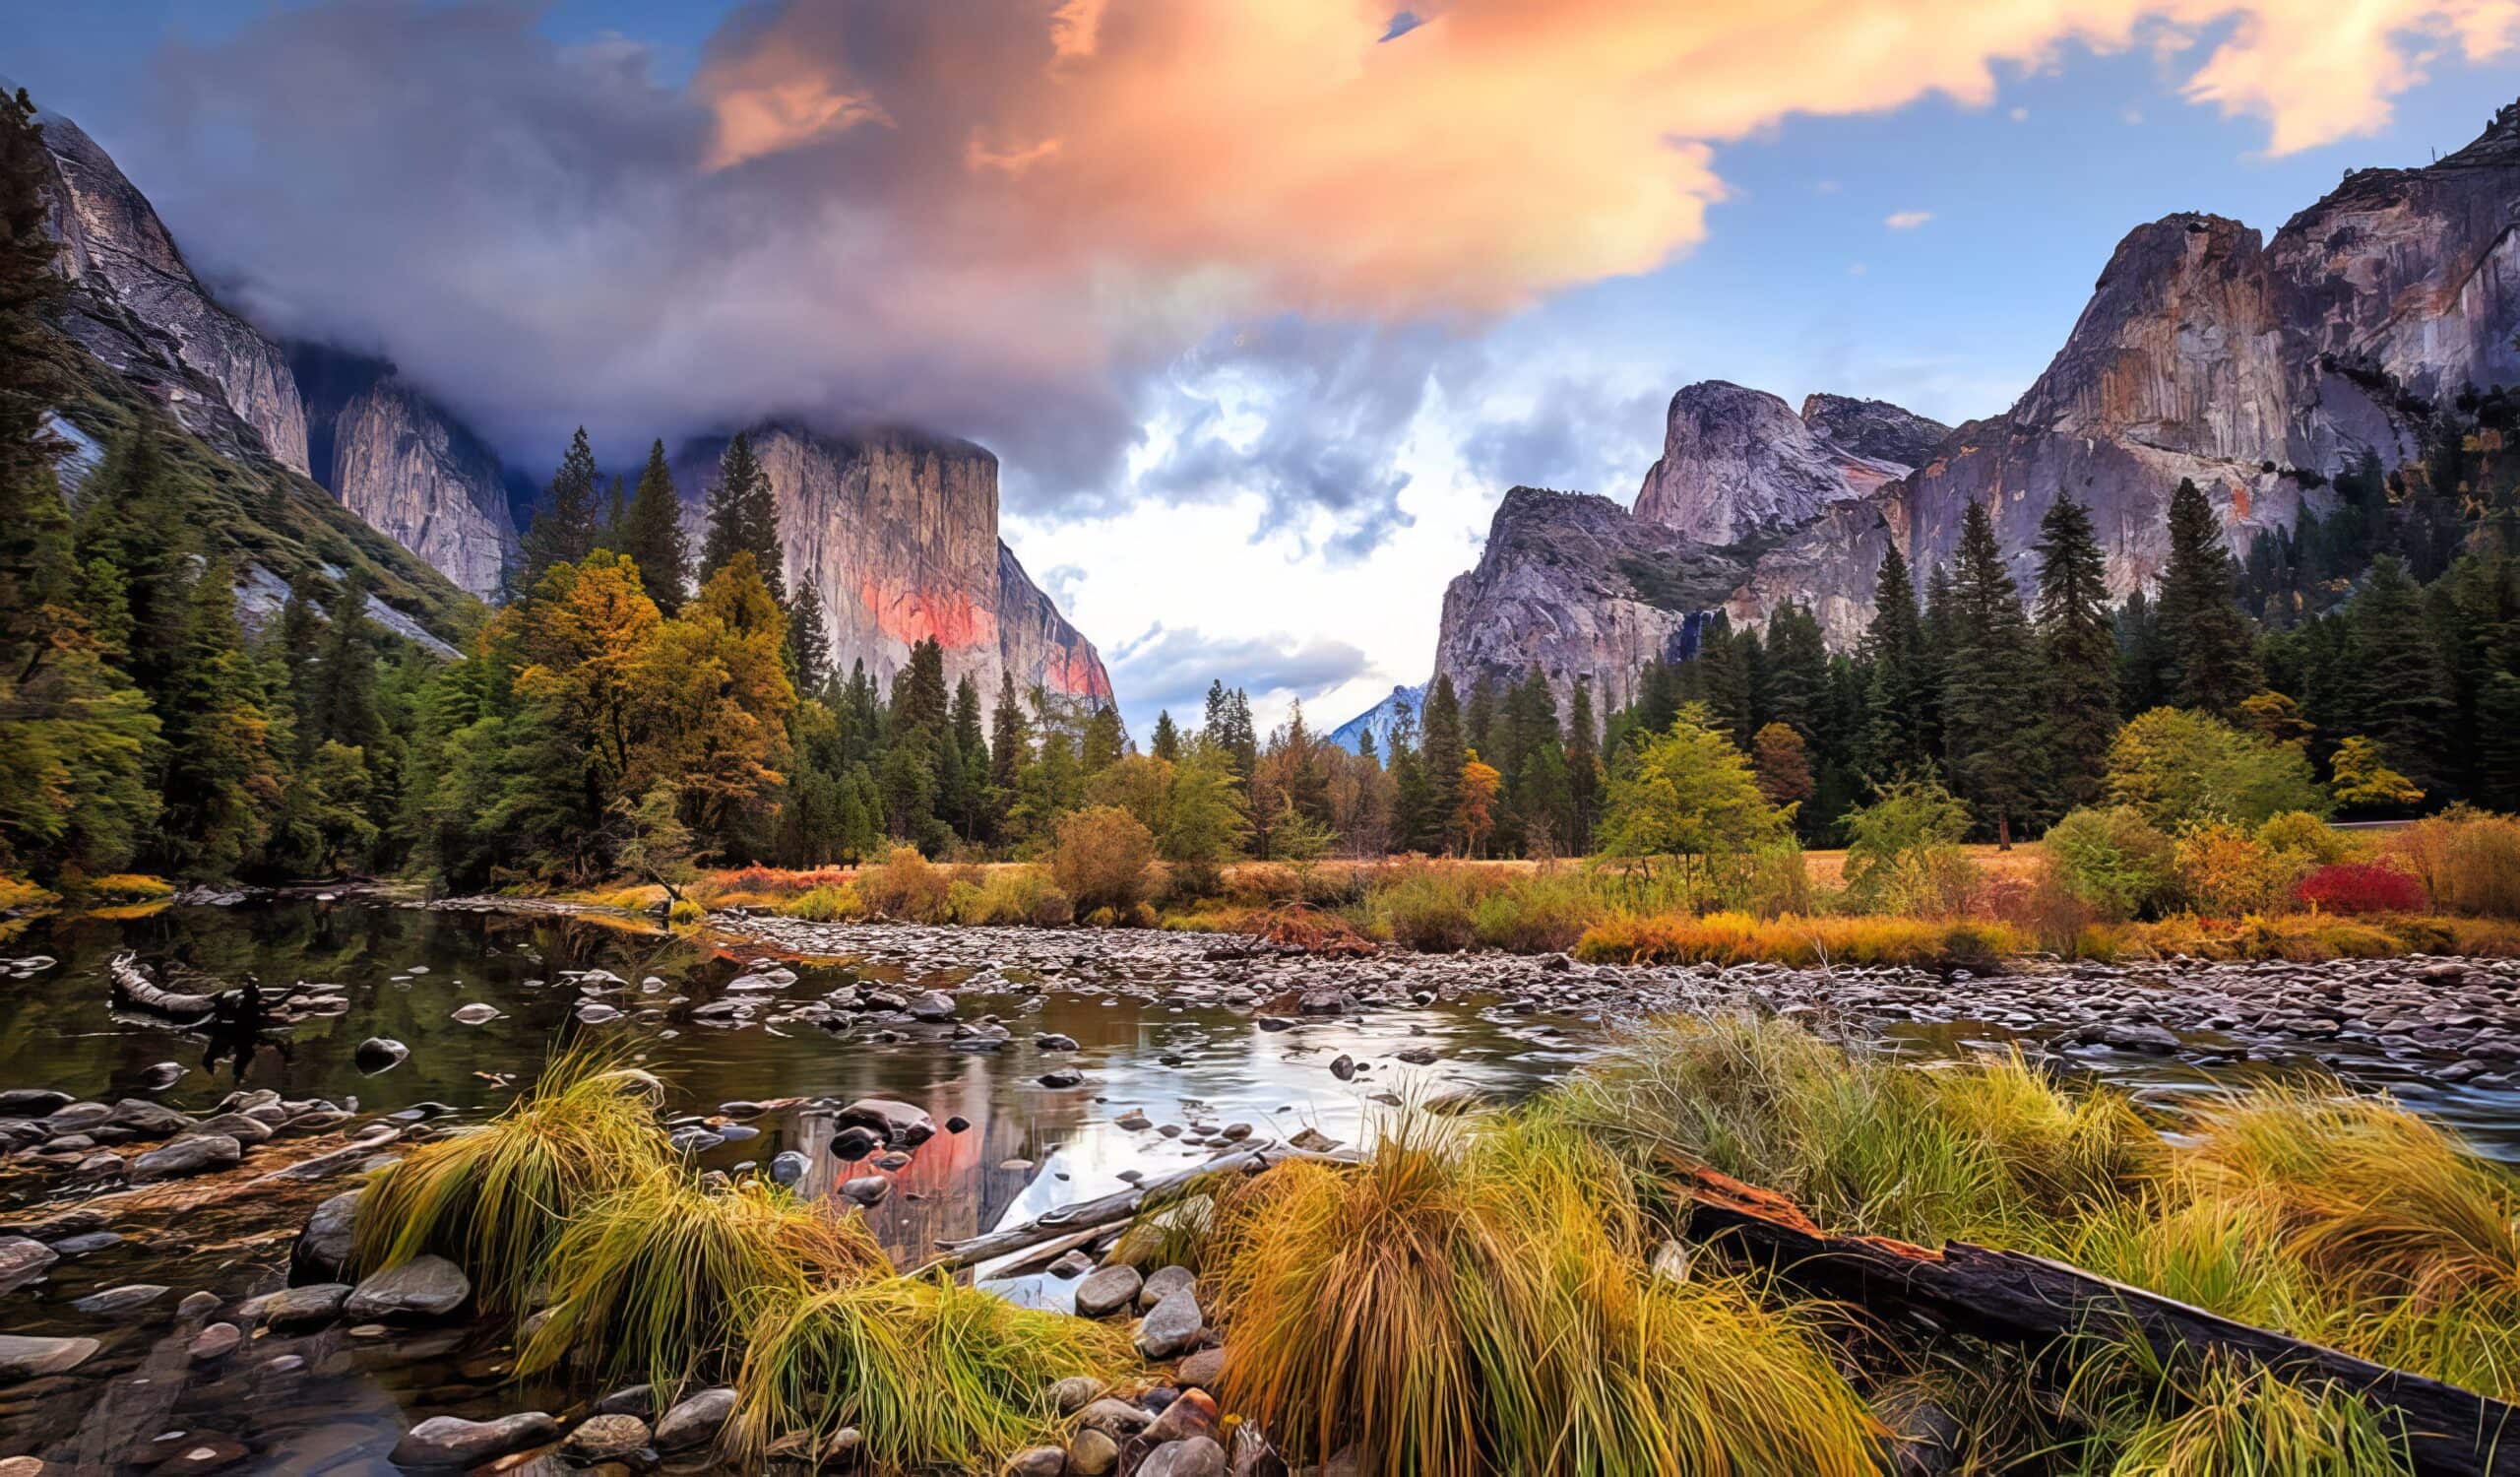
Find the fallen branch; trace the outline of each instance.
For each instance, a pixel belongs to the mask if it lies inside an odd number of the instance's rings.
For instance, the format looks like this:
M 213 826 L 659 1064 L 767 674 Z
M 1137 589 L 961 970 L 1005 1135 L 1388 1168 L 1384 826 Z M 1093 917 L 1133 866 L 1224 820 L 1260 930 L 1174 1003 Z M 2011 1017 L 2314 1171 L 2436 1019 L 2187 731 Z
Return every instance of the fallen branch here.
M 2367 1398 L 2403 1438 L 2421 1477 L 2520 1477 L 2520 1426 L 2512 1405 L 2463 1388 L 2229 1318 L 2048 1258 L 1954 1242 L 1935 1251 L 1882 1238 L 1830 1236 L 1782 1196 L 1702 1168 L 1682 1172 L 1679 1184 L 1690 1192 L 1689 1232 L 1761 1263 L 1804 1289 L 1882 1313 L 1918 1314 L 1938 1325 L 2000 1342 L 2044 1347 L 2063 1338 L 2086 1334 L 2139 1340 L 2165 1358 L 2210 1350 L 2301 1379 L 2323 1381 Z
M 1203 1162 L 1096 1198 L 1057 1207 L 1035 1220 L 964 1240 L 939 1242 L 940 1255 L 917 1268 L 958 1270 L 1014 1253 L 1053 1239 L 1115 1225 L 1132 1219 L 1149 1197 L 1177 1189 L 1206 1175 L 1233 1170 L 1252 1175 L 1288 1159 L 1340 1159 L 1344 1156 L 1316 1154 L 1279 1142 L 1233 1149 Z
M 197 1022 L 216 1013 L 215 996 L 170 991 L 157 983 L 129 950 L 112 957 L 108 967 L 115 1002 L 127 1004 L 169 1019 L 188 1023 Z

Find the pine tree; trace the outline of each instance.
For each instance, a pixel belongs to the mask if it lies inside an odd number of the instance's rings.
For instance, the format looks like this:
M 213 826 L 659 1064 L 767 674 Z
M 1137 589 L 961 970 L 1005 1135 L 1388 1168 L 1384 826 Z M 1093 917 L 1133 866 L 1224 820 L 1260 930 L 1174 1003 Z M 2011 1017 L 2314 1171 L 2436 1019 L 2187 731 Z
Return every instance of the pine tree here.
M 237 622 L 230 569 L 222 559 L 209 560 L 195 579 L 177 687 L 165 718 L 166 761 L 161 790 L 167 801 L 161 819 L 162 846 L 168 862 L 183 875 L 207 879 L 234 877 L 260 849 L 281 791 L 277 766 L 267 746 L 269 721 Z
M 2378 741 L 2388 765 L 2432 794 L 2446 790 L 2453 774 L 2452 737 L 2457 714 L 2448 672 L 2418 589 L 2403 560 L 2392 554 L 2376 557 L 2362 586 L 2346 610 L 2355 671 L 2362 676 L 2358 719 L 2350 728 Z
M 2172 657 L 2162 630 L 2158 609 L 2140 588 L 2130 595 L 2113 616 L 2113 634 L 2116 646 L 2116 686 L 2119 717 L 2128 718 L 2168 704 L 2173 696 Z
M 23 91 L 0 100 L 0 674 L 13 677 L 43 658 L 43 608 L 60 602 L 70 522 L 55 475 L 55 462 L 65 443 L 44 431 L 45 418 L 69 388 L 52 353 L 51 313 L 66 291 L 65 280 L 52 268 L 57 248 L 48 228 L 50 209 L 44 192 L 52 170 L 29 96 Z
M 639 568 L 643 588 L 663 614 L 671 615 L 679 610 L 689 575 L 686 541 L 681 524 L 681 508 L 661 440 L 653 442 L 648 460 L 622 520 L 617 539 L 617 550 L 633 559 Z
M 1081 748 L 1080 761 L 1083 772 L 1089 776 L 1100 773 L 1117 762 L 1121 758 L 1122 731 L 1116 709 L 1106 703 L 1095 708 L 1085 727 Z
M 1021 771 L 1032 759 L 1032 741 L 1027 717 L 1009 672 L 1002 671 L 999 694 L 991 715 L 991 731 L 988 746 L 991 760 L 990 785 L 997 794 L 996 802 L 1001 811 L 1018 788 Z
M 1565 755 L 1569 778 L 1570 826 L 1567 847 L 1576 854 L 1590 852 L 1592 829 L 1597 820 L 1605 777 L 1589 680 L 1578 677 L 1570 702 Z
M 2181 705 L 2228 717 L 2261 685 L 2249 624 L 2236 600 L 2235 565 L 2210 503 L 2191 480 L 2182 479 L 2173 498 L 2169 515 L 2171 549 L 2160 592 L 2160 620 L 2171 654 L 2176 701 Z
M 561 465 L 547 488 L 543 502 L 521 540 L 516 588 L 520 594 L 532 591 L 554 564 L 583 562 L 597 546 L 598 538 L 598 474 L 586 429 L 578 427 Z
M 788 609 L 788 658 L 797 691 L 806 696 L 820 696 L 832 679 L 830 641 L 822 603 L 815 584 L 810 579 L 801 585 Z
M 2043 686 L 2032 629 L 1984 504 L 1973 503 L 1965 517 L 1948 610 L 1952 642 L 1945 668 L 1943 695 L 1946 755 L 1961 790 L 1992 820 L 1999 846 L 2009 849 L 2014 821 L 2026 815 L 2035 797 L 2039 758 L 2037 726 L 2026 718 L 2040 710 Z
M 1790 600 L 1770 616 L 1765 647 L 1767 689 L 1763 721 L 1784 723 L 1809 742 L 1818 738 L 1827 698 L 1828 652 L 1818 621 L 1807 606 Z
M 1449 674 L 1438 674 L 1430 690 L 1423 715 L 1419 761 L 1423 769 L 1424 808 L 1417 818 L 1418 829 L 1412 842 L 1431 854 L 1451 853 L 1462 841 L 1457 825 L 1462 802 L 1463 769 L 1468 757 L 1459 702 Z
M 1167 710 L 1162 710 L 1159 715 L 1151 739 L 1153 757 L 1168 762 L 1177 762 L 1181 756 L 1179 734 Z
M 313 689 L 306 707 L 315 730 L 313 748 L 327 741 L 356 748 L 372 748 L 384 734 L 384 722 L 378 707 L 375 627 L 365 612 L 372 583 L 364 571 L 351 571 L 333 604 L 327 631 L 313 673 Z
M 745 433 L 733 436 L 722 457 L 719 481 L 710 489 L 706 510 L 707 528 L 700 572 L 704 581 L 740 551 L 751 550 L 773 594 L 785 602 L 784 565 L 775 495 L 768 474 L 755 457 Z
M 2060 497 L 2043 518 L 2039 549 L 2041 565 L 2036 621 L 2041 656 L 2047 671 L 2048 698 L 2041 724 L 2041 742 L 2060 809 L 2087 804 L 2098 799 L 2109 745 L 2117 726 L 2118 649 L 2107 588 L 2105 559 L 2087 509 L 2069 497 Z
M 1482 670 L 1474 679 L 1463 709 L 1463 738 L 1467 746 L 1485 753 L 1494 747 L 1494 730 L 1497 714 L 1497 700 L 1493 684 L 1488 674 Z
M 1865 693 L 1864 765 L 1876 781 L 1885 782 L 1903 774 L 1922 772 L 1930 760 L 1925 732 L 1929 685 L 1922 626 L 1909 566 L 1895 543 L 1886 545 L 1876 578 L 1875 613 L 1863 639 L 1863 655 L 1869 670 Z

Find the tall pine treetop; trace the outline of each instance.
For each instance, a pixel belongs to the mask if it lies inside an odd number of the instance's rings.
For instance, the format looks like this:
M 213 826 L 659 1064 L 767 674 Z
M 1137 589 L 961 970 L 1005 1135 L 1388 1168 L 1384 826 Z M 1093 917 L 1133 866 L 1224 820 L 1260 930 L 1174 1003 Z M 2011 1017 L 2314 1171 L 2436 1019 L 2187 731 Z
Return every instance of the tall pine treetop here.
M 740 551 L 752 551 L 766 584 L 785 603 L 784 558 L 780 544 L 775 494 L 768 475 L 755 457 L 746 434 L 738 433 L 731 439 L 721 460 L 720 477 L 710 490 L 706 512 L 707 524 L 700 576 L 705 580 Z

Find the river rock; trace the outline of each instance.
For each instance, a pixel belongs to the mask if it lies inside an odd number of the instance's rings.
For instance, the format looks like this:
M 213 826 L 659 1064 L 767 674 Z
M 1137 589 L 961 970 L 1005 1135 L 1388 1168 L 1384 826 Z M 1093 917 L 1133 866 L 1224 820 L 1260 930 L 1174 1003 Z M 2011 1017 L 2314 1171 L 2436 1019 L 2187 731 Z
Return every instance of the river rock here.
M 1137 1295 L 1138 1306 L 1143 1310 L 1150 1310 L 1174 1292 L 1195 1287 L 1195 1274 L 1187 1267 L 1169 1264 L 1147 1275 Z
M 1225 1355 L 1223 1348 L 1211 1348 L 1194 1352 L 1180 1362 L 1176 1374 L 1177 1382 L 1184 1386 L 1210 1391 L 1216 1388 L 1222 1378 Z
M 71 1305 L 76 1312 L 96 1316 L 112 1316 L 135 1311 L 158 1301 L 171 1290 L 166 1286 L 155 1284 L 127 1284 L 98 1292 L 77 1300 Z
M 398 1040 L 371 1036 L 358 1044 L 353 1053 L 353 1065 L 364 1074 L 375 1075 L 402 1063 L 410 1056 L 410 1049 Z
M 1076 1416 L 1076 1424 L 1082 1429 L 1100 1431 L 1116 1439 L 1138 1433 L 1151 1424 L 1155 1417 L 1140 1406 L 1116 1399 L 1105 1397 L 1089 1402 Z
M 793 1187 L 802 1181 L 811 1168 L 811 1159 L 806 1155 L 796 1150 L 787 1150 L 775 1155 L 769 1164 L 769 1175 L 774 1182 L 780 1185 Z
M 1188 1389 L 1180 1392 L 1142 1434 L 1142 1439 L 1148 1445 L 1160 1445 L 1202 1438 L 1214 1438 L 1220 1429 L 1221 1415 L 1215 1400 L 1202 1390 Z
M 1066 1471 L 1070 1477 L 1106 1477 L 1116 1469 L 1120 1455 L 1118 1444 L 1110 1436 L 1100 1430 L 1088 1429 L 1077 1433 L 1068 1445 Z
M 867 1176 L 850 1179 L 839 1188 L 842 1194 L 861 1205 L 871 1208 L 881 1203 L 889 1194 L 890 1181 L 880 1176 Z
M 318 1204 L 292 1247 L 289 1274 L 292 1283 L 331 1281 L 345 1274 L 354 1236 L 357 1210 L 364 1188 L 347 1190 Z
M 120 1244 L 126 1239 L 119 1234 L 107 1231 L 95 1231 L 68 1237 L 51 1244 L 54 1251 L 62 1256 L 80 1256 Z
M 1225 1451 L 1215 1441 L 1205 1436 L 1155 1447 L 1135 1469 L 1136 1477 L 1224 1477 L 1227 1471 Z
M 94 1355 L 101 1347 L 97 1339 L 81 1337 L 39 1337 L 0 1335 L 0 1382 L 19 1382 L 74 1369 Z
M 644 1420 L 626 1413 L 596 1414 L 571 1431 L 561 1444 L 560 1452 L 570 1460 L 589 1464 L 626 1457 L 645 1448 L 651 1440 L 651 1432 Z
M 1051 1386 L 1052 1399 L 1061 1415 L 1073 1415 L 1098 1398 L 1106 1386 L 1102 1381 L 1086 1376 L 1063 1378 Z
M 153 1092 L 162 1092 L 173 1086 L 185 1076 L 189 1069 L 181 1063 L 169 1060 L 154 1064 L 143 1073 L 141 1079 L 143 1090 Z
M 598 1399 L 592 1408 L 594 1414 L 601 1415 L 622 1414 L 639 1417 L 644 1421 L 656 1412 L 656 1392 L 653 1384 L 641 1383 L 619 1388 Z
M 239 1318 L 264 1323 L 282 1330 L 303 1329 L 337 1320 L 352 1289 L 345 1283 L 320 1283 L 291 1287 L 246 1301 L 238 1310 Z
M 1114 1264 L 1098 1269 L 1078 1284 L 1075 1294 L 1075 1308 L 1079 1316 L 1096 1318 L 1107 1316 L 1133 1306 L 1144 1283 L 1137 1269 L 1125 1264 Z
M 940 992 L 927 991 L 911 997 L 905 1004 L 904 1011 L 914 1019 L 930 1023 L 939 1023 L 952 1019 L 956 1012 L 955 1002 L 951 996 Z
M 91 1101 L 67 1103 L 42 1119 L 42 1126 L 47 1133 L 55 1136 L 82 1132 L 104 1125 L 113 1116 L 115 1110 L 111 1105 Z
M 262 1119 L 242 1113 L 222 1113 L 195 1124 L 192 1132 L 203 1135 L 236 1138 L 240 1146 L 250 1146 L 267 1141 L 274 1133 L 274 1127 Z
M 344 1304 L 344 1315 L 354 1319 L 402 1319 L 441 1317 L 455 1313 L 472 1296 L 470 1281 L 456 1264 L 440 1256 L 425 1255 L 374 1274 L 359 1284 Z
M 1068 1469 L 1067 1451 L 1060 1446 L 1040 1446 L 1027 1449 L 1010 1458 L 1004 1469 L 1004 1477 L 1062 1477 Z
M 559 1435 L 559 1424 L 548 1414 L 539 1411 L 519 1413 L 490 1421 L 472 1421 L 451 1416 L 433 1417 L 412 1427 L 393 1449 L 389 1459 L 396 1465 L 408 1468 L 469 1468 L 498 1457 L 548 1444 Z
M 1072 1088 L 1082 1085 L 1085 1079 L 1082 1072 L 1068 1068 L 1059 1068 L 1042 1074 L 1037 1079 L 1041 1086 L 1055 1090 Z
M 138 1185 L 157 1183 L 235 1166 L 241 1160 L 242 1147 L 233 1136 L 205 1134 L 182 1138 L 130 1160 L 128 1170 L 131 1183 Z
M 927 1113 L 914 1106 L 896 1100 L 867 1098 L 854 1101 L 840 1110 L 836 1120 L 843 1125 L 853 1124 L 872 1129 L 897 1146 L 914 1147 L 931 1137 L 936 1131 L 934 1123 Z
M 1204 1316 L 1193 1289 L 1185 1286 L 1167 1295 L 1152 1309 L 1140 1322 L 1135 1338 L 1136 1346 L 1142 1356 L 1150 1360 L 1163 1361 L 1174 1358 L 1194 1346 L 1204 1327 Z
M 217 1359 L 232 1351 L 241 1344 L 243 1337 L 241 1329 L 234 1323 L 221 1321 L 205 1325 L 188 1344 L 187 1355 L 193 1362 L 205 1362 Z
M 654 1434 L 655 1445 L 660 1451 L 678 1451 L 703 1445 L 715 1439 L 734 1409 L 737 1398 L 736 1391 L 726 1387 L 715 1387 L 698 1392 L 677 1403 L 657 1423 Z
M 40 1277 L 60 1256 L 53 1249 L 28 1237 L 8 1236 L 0 1238 L 0 1293 L 13 1291 Z
M 70 1106 L 74 1100 L 69 1094 L 55 1090 L 19 1088 L 0 1091 L 0 1118 L 40 1118 Z
M 126 1098 L 116 1104 L 102 1125 L 126 1130 L 133 1137 L 147 1139 L 170 1137 L 193 1127 L 192 1121 L 182 1113 L 158 1103 Z

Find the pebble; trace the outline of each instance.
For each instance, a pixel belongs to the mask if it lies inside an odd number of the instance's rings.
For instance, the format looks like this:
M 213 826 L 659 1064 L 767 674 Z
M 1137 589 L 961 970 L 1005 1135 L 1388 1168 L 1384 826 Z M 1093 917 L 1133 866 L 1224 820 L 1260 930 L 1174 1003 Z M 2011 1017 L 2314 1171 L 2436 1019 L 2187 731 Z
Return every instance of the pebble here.
M 650 1427 L 637 1416 L 625 1413 L 595 1414 L 571 1431 L 563 1441 L 560 1448 L 563 1455 L 582 1464 L 626 1457 L 645 1448 L 651 1440 Z

